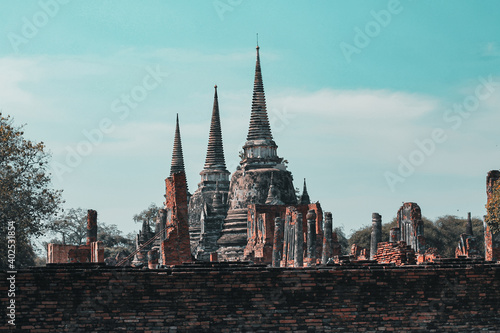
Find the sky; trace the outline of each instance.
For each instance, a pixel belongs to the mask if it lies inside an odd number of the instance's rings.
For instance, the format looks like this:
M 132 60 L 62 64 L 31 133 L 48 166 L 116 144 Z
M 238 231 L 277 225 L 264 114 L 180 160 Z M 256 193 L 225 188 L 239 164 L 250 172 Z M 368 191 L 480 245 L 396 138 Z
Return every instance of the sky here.
M 431 219 L 446 215 L 482 217 L 485 213 L 485 180 L 487 171 L 500 168 L 500 20 L 500 2 L 492 0 L 477 2 L 459 0 L 307 1 L 297 0 L 99 1 L 38 0 L 0 3 L 0 111 L 13 117 L 16 124 L 24 124 L 25 138 L 44 142 L 52 155 L 50 170 L 54 188 L 63 190 L 64 208 L 97 209 L 99 221 L 117 225 L 125 234 L 140 228 L 131 218 L 151 204 L 163 204 L 164 180 L 169 175 L 176 113 L 179 117 L 188 184 L 191 193 L 196 190 L 205 159 L 215 83 L 217 83 L 226 162 L 229 172 L 235 172 L 248 129 L 255 67 L 255 47 L 258 39 L 269 118 L 279 155 L 285 159 L 299 189 L 306 177 L 310 199 L 321 203 L 323 210 L 332 212 L 335 225 L 347 234 L 371 224 L 371 213 L 381 213 L 383 223 L 390 222 L 403 202 L 418 202 L 424 216 Z

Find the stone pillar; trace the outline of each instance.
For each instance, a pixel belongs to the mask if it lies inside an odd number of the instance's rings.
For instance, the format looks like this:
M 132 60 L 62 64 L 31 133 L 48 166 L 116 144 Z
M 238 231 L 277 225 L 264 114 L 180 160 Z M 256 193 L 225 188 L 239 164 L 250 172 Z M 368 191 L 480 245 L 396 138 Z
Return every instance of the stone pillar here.
M 395 227 L 391 229 L 390 232 L 389 242 L 394 243 L 399 241 L 400 239 L 400 229 L 401 228 Z
M 272 266 L 275 267 L 280 267 L 280 261 L 282 260 L 283 246 L 283 222 L 281 218 L 276 216 L 275 220 L 274 233 L 273 245 L 272 260 Z
M 307 266 L 310 267 L 315 265 L 316 263 L 316 214 L 314 210 L 309 210 L 306 216 L 307 222 Z
M 87 217 L 87 237 L 86 244 L 89 245 L 93 242 L 97 242 L 97 212 L 94 210 L 88 210 Z
M 471 216 L 471 212 L 468 212 L 468 216 L 467 220 L 466 229 L 465 233 L 468 235 L 473 236 L 472 221 Z
M 378 244 L 381 240 L 382 228 L 381 215 L 377 213 L 372 213 L 372 230 L 371 234 L 370 255 L 370 260 L 373 260 L 377 252 L 377 248 Z
M 303 228 L 302 214 L 301 213 L 297 213 L 297 215 L 295 225 L 295 240 L 294 263 L 294 267 L 303 267 L 303 243 L 304 239 Z
M 321 264 L 326 265 L 333 254 L 332 229 L 332 213 L 330 212 L 325 212 L 324 236 L 323 241 L 323 246 L 322 257 Z
M 91 262 L 99 263 L 103 263 L 104 261 L 104 246 L 102 241 L 95 241 L 97 242 L 93 242 L 90 244 L 91 250 Z
M 157 249 L 153 249 L 149 251 L 147 255 L 148 257 L 148 268 L 151 269 L 156 269 L 158 268 L 159 260 L 159 252 Z

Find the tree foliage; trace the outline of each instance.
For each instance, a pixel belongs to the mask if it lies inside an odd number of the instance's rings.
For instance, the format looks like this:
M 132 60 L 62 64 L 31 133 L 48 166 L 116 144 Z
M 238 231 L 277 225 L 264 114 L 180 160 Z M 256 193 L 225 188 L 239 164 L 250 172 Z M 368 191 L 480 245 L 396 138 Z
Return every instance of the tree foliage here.
M 498 181 L 493 185 L 491 197 L 486 206 L 487 211 L 487 215 L 485 221 L 488 225 L 490 227 L 490 231 L 495 234 L 500 232 L 500 181 Z
M 51 189 L 51 179 L 47 169 L 50 156 L 45 150 L 44 142 L 36 143 L 24 138 L 22 128 L 14 126 L 12 120 L 9 116 L 5 117 L 0 113 L 0 235 L 2 242 L 6 240 L 8 222 L 14 222 L 15 227 L 16 253 L 16 267 L 34 264 L 34 252 L 31 243 L 31 238 L 41 236 L 45 228 L 45 221 L 58 212 L 61 201 L 61 191 Z M 7 246 L 1 246 L 0 251 L 0 265 L 3 269 L 6 264 Z
M 84 209 L 80 208 L 75 209 L 71 208 L 50 221 L 48 228 L 56 237 L 44 244 L 46 249 L 47 243 L 74 245 L 80 245 L 85 244 L 87 232 L 87 213 Z M 99 220 L 97 230 L 97 240 L 102 241 L 104 246 L 104 257 L 115 256 L 118 252 L 123 252 L 127 255 L 133 251 L 134 245 L 134 238 L 132 234 L 124 236 L 115 224 L 107 224 Z
M 143 223 L 145 220 L 148 225 L 154 225 L 154 224 L 159 213 L 159 211 L 162 207 L 158 206 L 154 203 L 151 203 L 148 208 L 133 216 L 133 221 Z
M 333 231 L 334 232 L 337 234 L 337 238 L 341 247 L 341 250 L 343 255 L 347 255 L 350 251 L 348 240 L 346 237 L 342 227 L 335 227 Z
M 51 243 L 56 243 L 72 245 L 81 245 L 86 242 L 87 228 L 87 213 L 81 208 L 74 209 L 72 208 L 63 212 L 61 215 L 54 218 L 48 223 L 48 228 L 52 233 L 60 235 L 61 239 L 56 239 Z
M 455 255 L 455 250 L 458 244 L 461 234 L 465 232 L 467 220 L 466 218 L 460 218 L 456 216 L 447 215 L 438 218 L 433 224 L 428 227 L 424 223 L 424 232 L 426 239 L 427 246 L 437 248 L 438 252 L 444 257 L 453 258 Z M 484 246 L 483 225 L 482 220 L 476 218 L 472 218 L 473 233 L 476 238 L 478 248 L 481 253 L 484 253 Z

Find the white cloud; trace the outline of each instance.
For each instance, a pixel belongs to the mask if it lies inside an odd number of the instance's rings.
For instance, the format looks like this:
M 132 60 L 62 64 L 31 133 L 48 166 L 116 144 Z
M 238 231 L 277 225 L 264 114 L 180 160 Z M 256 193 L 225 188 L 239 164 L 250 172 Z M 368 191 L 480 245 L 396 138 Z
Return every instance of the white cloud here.
M 383 90 L 341 90 L 323 89 L 319 91 L 311 93 L 294 92 L 285 96 L 280 96 L 272 103 L 279 107 L 288 108 L 290 112 L 311 114 L 344 119 L 348 118 L 353 119 L 386 119 L 393 118 L 403 120 L 410 120 L 426 114 L 436 109 L 438 104 L 436 99 L 431 97 L 417 94 L 411 94 L 402 92 Z

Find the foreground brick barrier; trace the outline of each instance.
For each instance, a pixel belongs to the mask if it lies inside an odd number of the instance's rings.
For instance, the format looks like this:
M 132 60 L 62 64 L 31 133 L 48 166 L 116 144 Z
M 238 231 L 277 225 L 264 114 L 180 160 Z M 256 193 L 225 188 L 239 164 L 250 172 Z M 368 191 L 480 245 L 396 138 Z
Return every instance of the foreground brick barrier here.
M 439 263 L 402 267 L 372 264 L 351 264 L 311 268 L 272 268 L 254 265 L 220 263 L 190 264 L 167 269 L 143 270 L 128 268 L 117 269 L 95 264 L 71 264 L 21 270 L 16 274 L 16 331 L 47 332 L 123 332 L 127 331 L 150 332 L 273 332 L 281 331 L 300 332 L 372 332 L 376 331 L 421 332 L 498 332 L 500 328 L 500 265 L 476 261 L 452 260 Z M 0 296 L 2 305 L 8 304 L 8 285 L 6 273 L 0 273 Z M 5 306 L 2 307 L 2 325 L 7 322 Z M 0 330 L 12 327 L 2 326 Z

